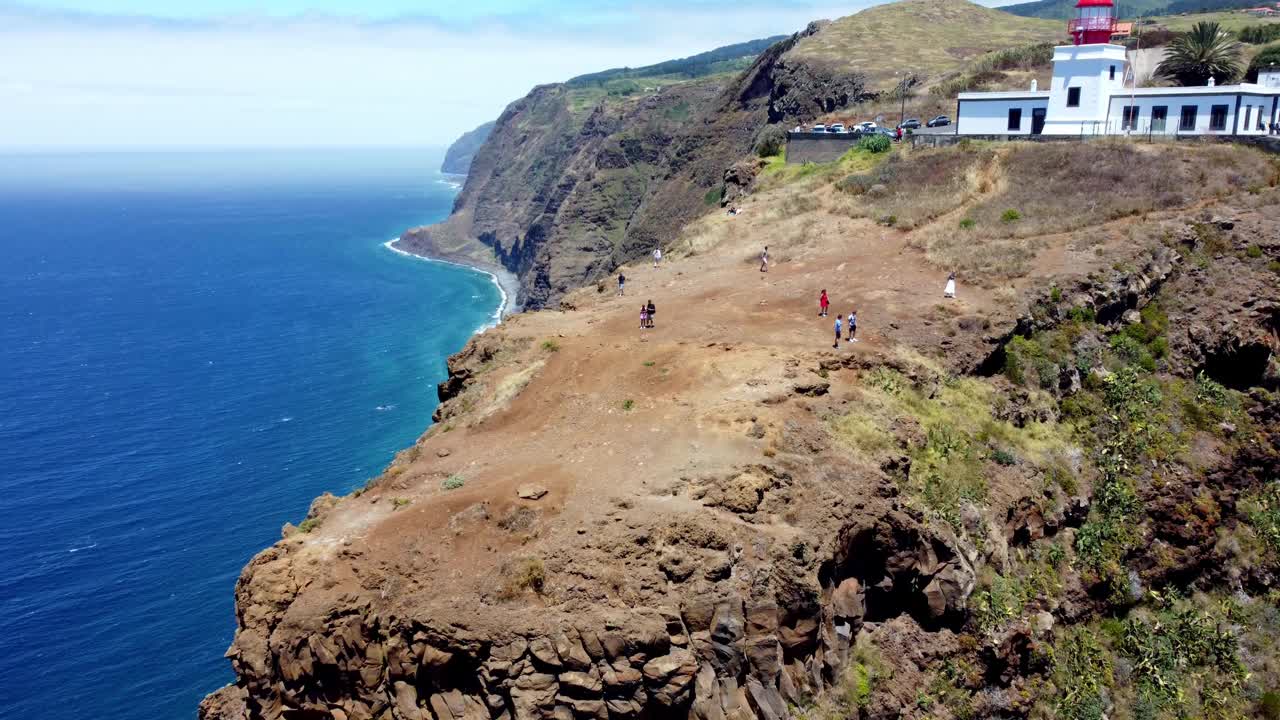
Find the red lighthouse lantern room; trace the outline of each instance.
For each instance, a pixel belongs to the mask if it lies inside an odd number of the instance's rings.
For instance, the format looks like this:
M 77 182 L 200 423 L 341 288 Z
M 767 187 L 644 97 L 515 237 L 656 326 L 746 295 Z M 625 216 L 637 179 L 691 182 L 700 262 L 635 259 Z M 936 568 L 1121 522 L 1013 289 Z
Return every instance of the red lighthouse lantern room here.
M 1100 44 L 1109 43 L 1115 28 L 1112 0 L 1078 0 L 1076 7 L 1076 17 L 1069 21 L 1069 32 L 1073 37 L 1075 45 Z

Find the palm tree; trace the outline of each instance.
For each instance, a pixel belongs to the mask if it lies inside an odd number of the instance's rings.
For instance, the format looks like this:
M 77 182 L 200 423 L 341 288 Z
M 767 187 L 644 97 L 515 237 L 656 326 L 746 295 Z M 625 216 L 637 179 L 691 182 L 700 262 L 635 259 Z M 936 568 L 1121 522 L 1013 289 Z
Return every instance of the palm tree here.
M 1205 86 L 1211 76 L 1217 83 L 1225 83 L 1236 79 L 1241 73 L 1241 44 L 1219 26 L 1217 22 L 1202 21 L 1195 24 L 1190 32 L 1171 41 L 1165 58 L 1156 69 L 1156 76 L 1173 80 L 1184 86 Z

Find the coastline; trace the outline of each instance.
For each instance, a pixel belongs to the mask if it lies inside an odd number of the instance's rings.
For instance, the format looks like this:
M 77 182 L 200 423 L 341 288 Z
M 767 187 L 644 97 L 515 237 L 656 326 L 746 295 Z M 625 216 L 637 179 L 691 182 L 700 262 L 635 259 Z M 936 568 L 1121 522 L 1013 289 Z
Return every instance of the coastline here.
M 495 326 L 504 318 L 516 312 L 515 303 L 519 293 L 520 285 L 518 278 L 507 269 L 497 265 L 482 264 L 445 259 L 417 253 L 398 247 L 401 238 L 397 237 L 385 242 L 383 246 L 395 253 L 415 259 L 460 267 L 485 274 L 489 277 L 499 292 L 501 299 L 498 309 L 494 311 L 491 323 L 479 331 Z

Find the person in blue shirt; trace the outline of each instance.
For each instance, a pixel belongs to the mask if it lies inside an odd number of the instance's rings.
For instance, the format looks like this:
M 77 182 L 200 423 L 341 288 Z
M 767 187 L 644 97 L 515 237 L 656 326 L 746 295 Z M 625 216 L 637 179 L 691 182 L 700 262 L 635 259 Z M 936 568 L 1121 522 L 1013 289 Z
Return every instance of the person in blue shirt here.
M 840 314 L 837 313 L 834 323 L 835 340 L 833 347 L 838 349 L 842 331 Z

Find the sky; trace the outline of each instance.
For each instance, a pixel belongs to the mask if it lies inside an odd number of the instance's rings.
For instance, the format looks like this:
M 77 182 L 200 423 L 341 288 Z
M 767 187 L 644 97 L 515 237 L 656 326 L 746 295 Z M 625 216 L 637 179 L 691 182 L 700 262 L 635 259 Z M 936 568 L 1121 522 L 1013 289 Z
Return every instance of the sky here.
M 642 65 L 693 54 L 731 43 L 798 31 L 811 20 L 846 15 L 873 4 L 877 0 L 661 0 L 646 3 L 615 0 L 522 2 L 499 0 L 0 0 L 0 149 L 36 149 L 351 146 L 443 146 L 475 126 L 497 117 L 505 106 L 538 85 L 613 67 Z

